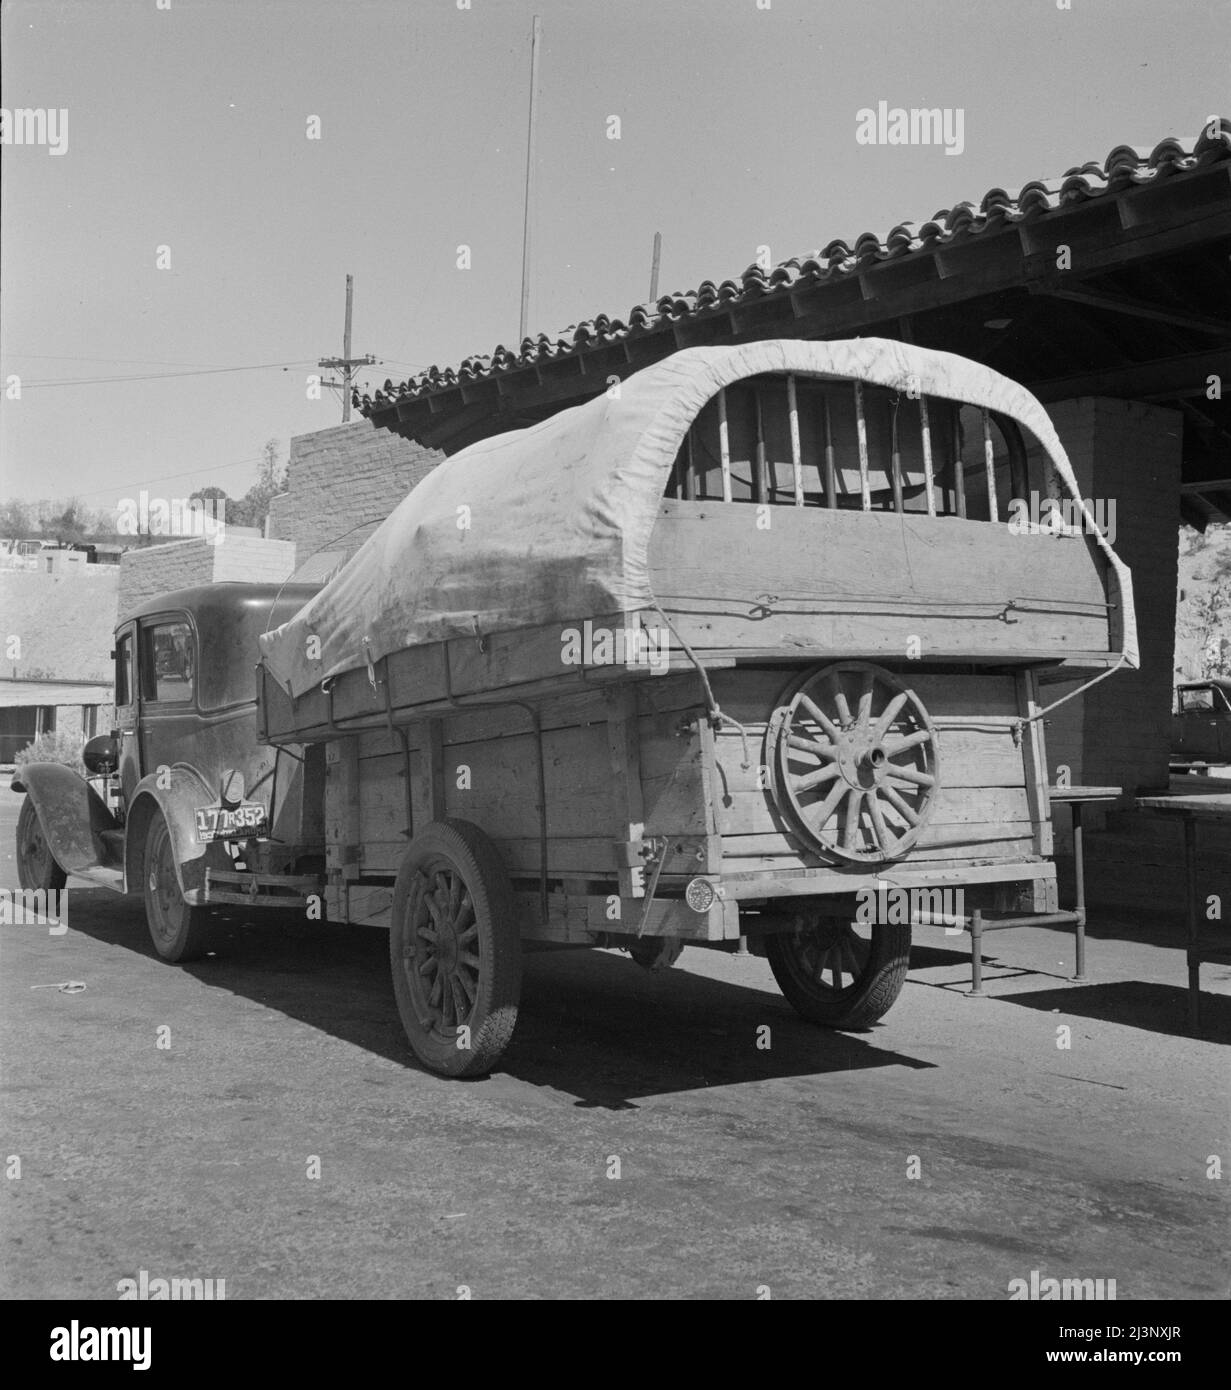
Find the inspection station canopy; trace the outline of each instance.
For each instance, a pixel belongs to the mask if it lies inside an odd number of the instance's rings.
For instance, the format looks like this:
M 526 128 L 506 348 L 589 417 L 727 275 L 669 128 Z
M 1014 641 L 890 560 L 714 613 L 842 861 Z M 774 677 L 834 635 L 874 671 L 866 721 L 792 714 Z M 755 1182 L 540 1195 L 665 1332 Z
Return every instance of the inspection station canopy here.
M 609 387 L 604 393 L 532 427 L 481 440 L 441 463 L 412 490 L 338 574 L 288 622 L 260 638 L 264 664 L 281 687 L 297 698 L 328 677 L 363 667 L 399 650 L 450 639 L 634 611 L 653 605 L 648 551 L 658 509 L 684 436 L 706 403 L 733 382 L 766 374 L 790 374 L 866 383 L 964 403 L 1009 415 L 1034 435 L 1074 500 L 1081 497 L 1069 460 L 1043 407 L 1029 391 L 995 371 L 960 356 L 878 338 L 826 342 L 769 339 L 738 346 L 687 348 Z M 1125 661 L 1138 665 L 1129 573 L 1088 516 L 1092 536 L 1107 554 L 1123 599 Z

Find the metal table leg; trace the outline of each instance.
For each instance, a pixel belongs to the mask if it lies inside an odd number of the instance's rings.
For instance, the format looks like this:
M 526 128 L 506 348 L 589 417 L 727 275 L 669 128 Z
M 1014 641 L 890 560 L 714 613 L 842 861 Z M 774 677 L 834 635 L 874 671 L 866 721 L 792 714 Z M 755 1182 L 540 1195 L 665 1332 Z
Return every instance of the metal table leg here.
M 1084 866 L 1084 841 L 1082 817 L 1082 803 L 1075 800 L 1072 804 L 1072 823 L 1074 843 L 1074 860 L 1076 884 L 1076 898 L 1075 909 L 1078 919 L 1076 926 L 1076 967 L 1075 982 L 1087 982 L 1085 962 L 1085 938 L 1086 912 Z
M 1184 849 L 1186 888 L 1187 954 L 1189 996 L 1188 1003 L 1188 1022 L 1194 1032 L 1200 1031 L 1200 981 L 1199 976 L 1200 962 L 1196 952 L 1198 936 L 1197 872 L 1196 849 L 1196 822 L 1192 816 L 1184 816 Z
M 974 998 L 983 995 L 982 982 L 982 952 L 983 922 L 981 909 L 975 908 L 972 914 L 970 929 L 972 941 L 972 985 L 969 995 Z

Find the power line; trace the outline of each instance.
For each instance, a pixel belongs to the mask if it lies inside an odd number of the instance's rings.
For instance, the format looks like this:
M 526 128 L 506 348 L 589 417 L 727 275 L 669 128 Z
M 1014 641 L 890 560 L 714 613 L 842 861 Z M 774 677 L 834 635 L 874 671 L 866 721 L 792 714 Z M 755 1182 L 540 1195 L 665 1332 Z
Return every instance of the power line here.
M 205 465 L 175 474 L 143 479 L 125 484 L 116 484 L 86 492 L 74 492 L 72 496 L 85 497 L 121 491 L 130 488 L 148 488 L 151 484 L 174 480 L 208 471 L 221 471 L 262 462 L 264 456 L 255 456 L 248 459 L 217 465 Z
M 293 368 L 311 365 L 310 359 L 301 359 L 292 362 L 216 368 L 166 373 L 37 380 L 22 383 L 22 390 L 60 386 L 90 385 L 156 381 L 206 375 L 277 369 L 288 371 Z
M 35 354 L 16 351 L 0 352 L 0 358 L 7 359 L 17 358 L 25 360 L 79 361 L 114 364 L 214 369 L 220 365 L 215 363 L 208 364 L 179 362 L 167 362 L 156 359 L 119 359 L 57 354 Z

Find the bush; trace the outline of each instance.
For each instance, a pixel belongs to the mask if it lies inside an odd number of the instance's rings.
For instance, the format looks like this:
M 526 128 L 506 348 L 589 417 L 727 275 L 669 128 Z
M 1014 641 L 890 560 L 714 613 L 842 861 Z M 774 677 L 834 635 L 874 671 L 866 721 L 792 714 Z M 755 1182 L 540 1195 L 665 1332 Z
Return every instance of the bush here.
M 38 736 L 32 743 L 21 749 L 15 754 L 15 767 L 18 774 L 27 762 L 51 762 L 65 765 L 85 777 L 85 769 L 82 757 L 84 742 L 81 736 L 63 731 L 53 731 Z

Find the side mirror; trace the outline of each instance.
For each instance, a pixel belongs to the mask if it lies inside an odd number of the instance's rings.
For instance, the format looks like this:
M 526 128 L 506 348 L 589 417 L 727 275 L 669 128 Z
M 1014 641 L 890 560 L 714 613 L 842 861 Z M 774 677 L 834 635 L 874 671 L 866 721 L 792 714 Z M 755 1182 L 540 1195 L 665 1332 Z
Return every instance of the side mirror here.
M 95 775 L 109 775 L 115 771 L 118 765 L 118 743 L 112 734 L 94 736 L 85 745 L 82 756 L 84 764 L 88 771 Z

